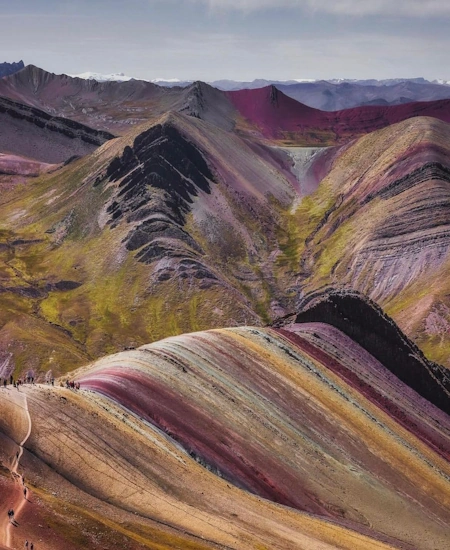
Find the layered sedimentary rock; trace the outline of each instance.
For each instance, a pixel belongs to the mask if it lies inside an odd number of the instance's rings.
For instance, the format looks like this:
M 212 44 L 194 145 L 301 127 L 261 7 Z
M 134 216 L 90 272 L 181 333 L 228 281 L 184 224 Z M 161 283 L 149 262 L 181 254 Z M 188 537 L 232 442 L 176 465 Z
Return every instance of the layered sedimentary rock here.
M 316 152 L 303 173 L 281 149 L 256 144 L 190 115 L 171 113 L 116 140 L 111 140 L 88 158 L 73 162 L 17 194 L 11 191 L 2 208 L 4 222 L 5 300 L 13 289 L 23 289 L 22 296 L 39 300 L 39 311 L 32 303 L 10 303 L 3 309 L 26 317 L 32 325 L 50 322 L 52 334 L 56 326 L 64 343 L 63 359 L 55 364 L 80 364 L 79 352 L 68 362 L 67 355 L 74 345 L 86 358 L 186 331 L 226 325 L 267 323 L 300 307 L 304 296 L 325 286 L 358 290 L 380 304 L 431 358 L 445 364 L 450 305 L 447 301 L 446 273 L 448 258 L 447 196 L 449 126 L 432 118 L 419 118 L 396 125 L 342 146 Z M 51 286 L 61 280 L 77 282 L 79 288 L 56 293 Z M 7 340 L 17 331 L 9 324 Z M 23 241 L 28 244 L 10 247 L 11 243 Z
M 301 323 L 278 329 L 239 328 L 188 334 L 110 356 L 75 373 L 75 380 L 81 382 L 81 391 L 44 387 L 2 390 L 0 430 L 8 440 L 22 441 L 28 424 L 23 407 L 29 411 L 31 432 L 24 444 L 23 464 L 29 484 L 48 495 L 61 478 L 65 480 L 49 505 L 55 505 L 61 491 L 69 505 L 94 504 L 98 521 L 104 524 L 107 510 L 114 520 L 106 524 L 111 532 L 118 529 L 118 521 L 125 521 L 123 533 L 132 539 L 139 532 L 144 547 L 160 542 L 160 548 L 173 548 L 183 540 L 198 541 L 199 547 L 255 548 L 393 548 L 446 549 L 448 542 L 447 528 L 450 512 L 449 417 L 404 384 L 368 352 L 336 328 L 322 323 Z M 162 534 L 179 538 L 161 542 Z M 137 514 L 131 523 L 128 512 Z
M 387 316 L 375 303 L 363 296 L 351 291 L 335 291 L 331 289 L 307 296 L 301 306 L 302 311 L 295 318 L 295 322 L 324 322 L 337 328 L 343 332 L 381 362 L 399 379 L 446 413 L 450 415 L 450 373 L 447 369 L 426 359 L 423 354 L 398 328 L 394 321 Z
M 58 163 L 63 162 L 74 156 L 84 156 L 115 136 L 107 132 L 99 131 L 73 121 L 51 116 L 42 111 L 4 98 L 0 98 L 0 119 L 1 123 L 0 142 L 0 151 L 28 157 L 34 160 L 46 163 Z
M 306 199 L 296 214 L 305 240 L 299 249 L 302 293 L 308 293 L 324 286 L 353 289 L 367 295 L 382 306 L 421 347 L 435 360 L 447 362 L 447 280 L 446 274 L 449 258 L 449 207 L 448 184 L 450 171 L 449 126 L 432 118 L 420 118 L 407 121 L 367 136 L 345 147 L 334 159 L 332 168 L 322 181 L 317 192 Z M 313 216 L 308 216 L 305 211 L 314 212 Z

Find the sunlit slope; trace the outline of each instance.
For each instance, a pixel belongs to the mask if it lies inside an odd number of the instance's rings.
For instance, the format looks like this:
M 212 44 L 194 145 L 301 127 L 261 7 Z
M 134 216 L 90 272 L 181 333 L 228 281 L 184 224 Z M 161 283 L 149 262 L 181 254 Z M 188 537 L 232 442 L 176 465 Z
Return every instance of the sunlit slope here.
M 449 447 L 449 419 L 394 378 L 385 368 L 341 333 L 325 324 L 294 325 L 283 334 L 274 330 L 251 328 L 219 330 L 179 336 L 103 359 L 77 373 L 83 389 L 78 392 L 46 386 L 0 389 L 0 423 L 2 462 L 7 465 L 28 428 L 27 412 L 32 429 L 20 464 L 31 490 L 31 498 L 40 501 L 36 517 L 24 507 L 30 539 L 38 533 L 49 549 L 86 547 L 103 548 L 92 532 L 100 533 L 113 545 L 124 539 L 123 547 L 172 548 L 303 548 L 307 549 L 448 548 L 449 466 L 444 456 Z M 51 530 L 42 532 L 40 514 L 53 519 Z M 83 530 L 81 538 L 74 537 L 72 514 Z M 316 518 L 304 513 L 314 511 Z
M 383 366 L 338 331 L 332 332 L 332 341 L 326 332 L 308 327 L 317 341 L 311 345 L 295 343 L 295 333 L 284 335 L 268 329 L 229 329 L 180 336 L 102 359 L 77 376 L 84 387 L 108 396 L 154 424 L 179 443 L 200 462 L 234 484 L 271 500 L 363 529 L 370 527 L 373 532 L 406 541 L 419 548 L 446 548 L 450 501 L 449 466 L 446 456 L 449 446 L 449 418 L 393 377 Z M 347 382 L 335 363 L 355 372 L 361 383 Z M 367 394 L 367 381 L 383 399 Z M 337 347 L 331 355 L 329 347 Z
M 64 372 L 91 358 L 183 332 L 227 325 L 266 322 L 292 309 L 295 268 L 289 255 L 290 240 L 285 221 L 299 193 L 298 183 L 290 172 L 287 156 L 283 152 L 249 144 L 239 137 L 193 117 L 172 113 L 106 144 L 89 157 L 76 161 L 47 176 L 38 178 L 5 194 L 1 203 L 2 229 L 0 245 L 2 288 L 0 295 L 2 326 L 0 340 L 8 343 L 19 374 L 25 368 Z
M 362 549 L 413 548 L 405 544 L 381 542 L 377 538 L 386 538 L 364 527 L 362 534 L 353 529 L 278 505 L 240 489 L 201 466 L 169 437 L 111 401 L 85 391 L 74 393 L 69 390 L 41 386 L 21 388 L 22 399 L 3 398 L 0 402 L 2 413 L 1 430 L 13 440 L 23 437 L 22 431 L 9 420 L 20 415 L 25 397 L 32 428 L 21 463 L 31 492 L 31 503 L 18 518 L 22 527 L 13 533 L 13 542 L 19 543 L 25 533 L 32 538 L 38 537 L 48 550 L 86 548 L 103 548 L 106 543 L 112 547 L 164 549 L 176 548 L 197 549 L 217 548 L 250 549 Z M 43 531 L 41 513 L 52 525 Z M 9 458 L 2 453 L 2 459 L 6 464 Z M 12 454 L 15 448 L 12 443 L 8 451 Z
M 300 260 L 300 284 L 305 292 L 328 286 L 355 289 L 367 295 L 381 305 L 430 358 L 448 364 L 449 291 L 448 287 L 450 218 L 450 197 L 449 192 L 450 170 L 450 126 L 431 118 L 416 118 L 368 135 L 347 146 L 335 160 L 332 169 L 321 183 L 316 193 L 303 200 L 296 214 L 300 235 L 298 252 Z

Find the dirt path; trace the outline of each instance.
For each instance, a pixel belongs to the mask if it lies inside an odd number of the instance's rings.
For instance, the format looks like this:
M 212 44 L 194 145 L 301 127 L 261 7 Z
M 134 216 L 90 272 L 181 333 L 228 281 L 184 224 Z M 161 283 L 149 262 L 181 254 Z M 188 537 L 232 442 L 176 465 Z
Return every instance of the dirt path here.
M 10 471 L 15 483 L 15 490 L 9 506 L 14 510 L 14 519 L 16 522 L 21 511 L 28 501 L 29 493 L 27 494 L 27 498 L 24 498 L 24 486 L 23 477 L 18 472 L 20 461 L 24 451 L 23 446 L 30 436 L 32 424 L 28 408 L 28 403 L 26 393 L 21 393 L 20 398 L 22 405 L 17 404 L 23 410 L 27 417 L 28 421 L 28 429 L 26 435 L 20 443 L 16 454 L 13 459 L 12 465 Z M 2 517 L 0 520 L 0 544 L 2 543 L 8 548 L 12 548 L 11 541 L 12 529 L 16 527 L 10 522 L 8 517 Z

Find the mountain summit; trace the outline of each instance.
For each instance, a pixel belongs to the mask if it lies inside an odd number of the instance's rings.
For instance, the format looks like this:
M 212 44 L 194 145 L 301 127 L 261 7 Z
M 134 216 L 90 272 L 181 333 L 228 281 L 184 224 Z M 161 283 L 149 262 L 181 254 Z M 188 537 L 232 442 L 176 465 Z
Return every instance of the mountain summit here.
M 13 74 L 21 70 L 25 67 L 24 63 L 21 59 L 19 62 L 14 62 L 10 63 L 6 62 L 0 63 L 0 78 Z

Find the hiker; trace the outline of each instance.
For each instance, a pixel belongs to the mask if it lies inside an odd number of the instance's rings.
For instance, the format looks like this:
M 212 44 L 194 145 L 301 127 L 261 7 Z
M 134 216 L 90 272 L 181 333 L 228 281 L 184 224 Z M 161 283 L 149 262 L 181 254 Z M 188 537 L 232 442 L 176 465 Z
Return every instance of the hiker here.
M 28 546 L 28 540 L 26 540 L 25 542 L 25 546 L 24 544 L 25 548 L 28 548 L 29 544 Z
M 31 542 L 30 549 L 31 550 L 35 549 L 34 548 L 33 542 Z

